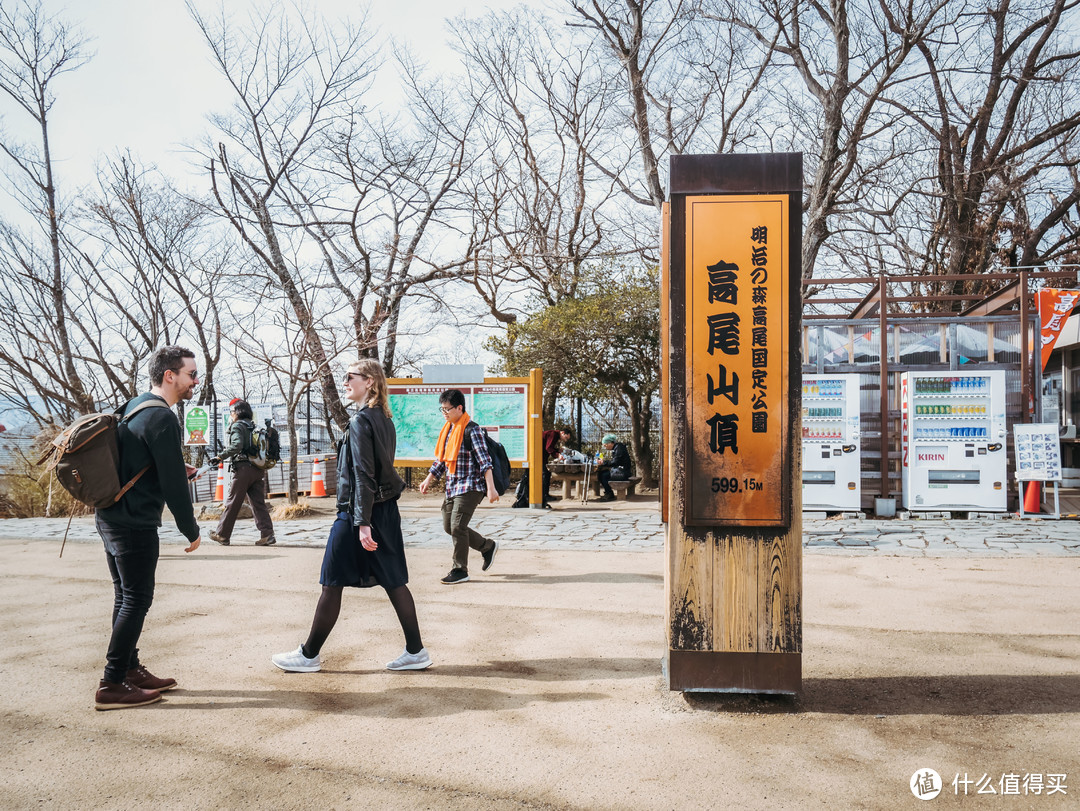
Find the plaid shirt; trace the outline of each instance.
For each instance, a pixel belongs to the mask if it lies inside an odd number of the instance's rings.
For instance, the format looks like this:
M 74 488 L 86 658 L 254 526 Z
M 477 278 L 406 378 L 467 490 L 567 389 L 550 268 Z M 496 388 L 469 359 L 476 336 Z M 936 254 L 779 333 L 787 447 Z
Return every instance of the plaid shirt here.
M 484 472 L 494 467 L 489 453 L 483 430 L 475 423 L 467 430 L 465 441 L 463 441 L 457 458 L 455 473 L 447 475 L 446 488 L 447 500 L 471 491 L 488 492 Z M 447 473 L 447 466 L 442 460 L 436 460 L 428 471 L 437 479 Z M 472 452 L 468 447 L 471 442 Z

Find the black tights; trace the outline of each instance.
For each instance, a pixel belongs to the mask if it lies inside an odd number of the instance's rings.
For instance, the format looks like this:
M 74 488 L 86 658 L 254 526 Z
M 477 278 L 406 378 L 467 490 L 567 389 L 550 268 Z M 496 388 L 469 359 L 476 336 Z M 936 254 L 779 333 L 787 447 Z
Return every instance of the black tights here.
M 318 654 L 336 623 L 340 612 L 343 586 L 323 586 L 307 641 L 303 645 L 303 655 L 311 659 Z M 406 584 L 385 591 L 397 615 L 405 636 L 407 652 L 414 654 L 419 652 L 423 647 L 413 598 Z

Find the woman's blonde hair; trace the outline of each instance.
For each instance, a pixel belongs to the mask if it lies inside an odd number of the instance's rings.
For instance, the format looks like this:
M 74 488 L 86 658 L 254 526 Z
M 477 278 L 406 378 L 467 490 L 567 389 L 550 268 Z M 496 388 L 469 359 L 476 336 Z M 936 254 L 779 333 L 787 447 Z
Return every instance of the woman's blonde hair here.
M 392 418 L 388 395 L 388 387 L 383 369 L 379 361 L 370 358 L 359 360 L 349 366 L 349 371 L 361 374 L 371 380 L 372 384 L 366 404 L 369 407 L 381 409 L 388 418 Z

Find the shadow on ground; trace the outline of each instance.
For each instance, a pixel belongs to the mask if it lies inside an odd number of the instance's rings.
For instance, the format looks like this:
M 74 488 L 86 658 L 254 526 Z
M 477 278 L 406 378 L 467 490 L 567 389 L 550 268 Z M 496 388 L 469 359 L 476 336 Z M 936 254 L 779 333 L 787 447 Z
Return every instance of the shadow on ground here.
M 658 574 L 648 573 L 639 574 L 620 572 L 592 572 L 569 575 L 538 575 L 525 573 L 515 574 L 493 574 L 487 576 L 488 580 L 506 582 L 518 582 L 539 585 L 552 585 L 572 583 L 636 584 L 657 583 L 662 583 L 664 577 L 662 573 Z
M 1027 675 L 1023 676 L 965 675 L 944 676 L 842 678 L 804 679 L 802 694 L 797 698 L 785 696 L 742 696 L 714 693 L 687 693 L 683 696 L 690 707 L 703 711 L 744 713 L 812 713 L 891 716 L 906 715 L 979 716 L 1065 714 L 1080 712 L 1080 675 Z

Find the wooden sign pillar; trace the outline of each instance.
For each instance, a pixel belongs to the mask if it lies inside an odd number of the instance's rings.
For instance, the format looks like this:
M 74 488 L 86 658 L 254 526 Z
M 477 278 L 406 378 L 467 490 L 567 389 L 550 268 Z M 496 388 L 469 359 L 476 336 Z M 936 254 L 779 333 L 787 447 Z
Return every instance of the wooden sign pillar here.
M 666 437 L 669 500 L 666 554 L 667 618 L 666 673 L 670 690 L 797 694 L 801 688 L 802 608 L 800 439 L 801 369 L 801 154 L 675 156 L 671 158 L 669 221 L 666 225 L 667 418 Z

